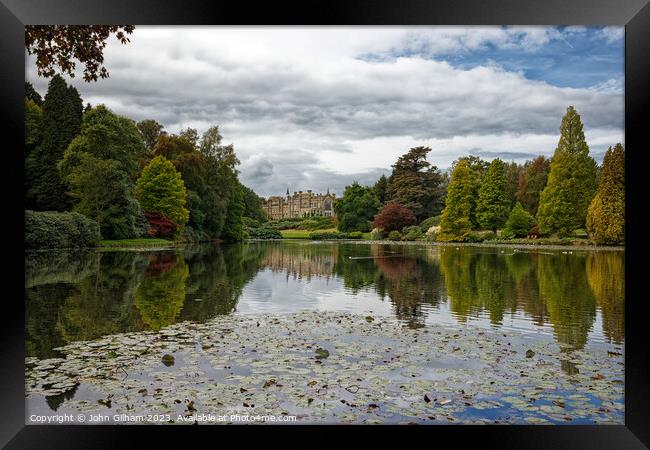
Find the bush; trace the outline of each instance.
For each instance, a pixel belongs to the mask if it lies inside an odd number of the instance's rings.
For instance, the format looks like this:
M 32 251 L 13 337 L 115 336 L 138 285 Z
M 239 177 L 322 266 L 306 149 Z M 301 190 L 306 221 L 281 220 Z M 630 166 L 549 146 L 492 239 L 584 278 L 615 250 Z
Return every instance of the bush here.
M 520 202 L 517 202 L 510 213 L 506 223 L 504 236 L 521 237 L 525 237 L 530 229 L 534 224 L 534 217 L 524 209 Z
M 403 228 L 402 233 L 403 235 L 402 240 L 407 241 L 413 241 L 422 238 L 424 235 L 419 226 L 411 226 Z
M 388 239 L 393 241 L 397 241 L 401 240 L 402 236 L 400 232 L 395 230 L 393 231 L 391 231 L 388 235 Z
M 335 226 L 333 219 L 325 216 L 321 217 L 316 216 L 304 219 L 300 222 L 298 228 L 301 229 L 310 230 L 327 229 L 334 228 Z
M 47 212 L 25 211 L 25 249 L 64 248 L 73 248 L 96 247 L 100 239 L 100 233 L 98 223 L 83 215 L 75 212 Z
M 477 232 L 470 232 L 467 237 L 466 241 L 472 243 L 479 243 L 484 241 L 485 239 L 485 235 Z
M 267 227 L 254 228 L 250 228 L 246 227 L 246 231 L 248 234 L 248 238 L 253 239 L 281 239 L 282 235 L 279 230 Z
M 424 220 L 419 224 L 419 227 L 422 232 L 425 233 L 433 226 L 438 226 L 440 221 L 440 215 L 432 217 L 431 217 Z
M 383 239 L 383 233 L 381 229 L 376 228 L 371 231 L 370 238 L 372 240 L 379 240 Z
M 245 227 L 254 228 L 259 228 L 261 224 L 260 225 L 260 221 L 256 220 L 256 219 L 244 216 L 242 218 L 242 223 Z
M 350 236 L 346 233 L 340 232 L 313 232 L 309 234 L 309 238 L 313 240 L 321 240 L 342 239 L 346 239 Z
M 372 224 L 374 228 L 380 228 L 386 231 L 395 231 L 403 229 L 406 226 L 412 225 L 416 223 L 416 218 L 412 211 L 395 202 L 389 202 L 379 211 Z
M 178 229 L 178 225 L 169 218 L 158 212 L 145 211 L 144 214 L 149 224 L 148 235 L 154 238 L 172 239 Z
M 353 231 L 348 234 L 348 237 L 351 239 L 363 239 L 363 233 L 359 231 Z

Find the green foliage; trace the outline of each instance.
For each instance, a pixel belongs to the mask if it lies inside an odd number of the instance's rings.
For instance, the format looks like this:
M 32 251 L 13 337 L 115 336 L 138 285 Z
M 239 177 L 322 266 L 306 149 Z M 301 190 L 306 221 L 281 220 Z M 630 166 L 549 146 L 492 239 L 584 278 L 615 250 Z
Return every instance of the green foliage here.
M 625 151 L 619 142 L 612 150 L 611 146 L 605 154 L 600 174 L 597 192 L 588 209 L 586 225 L 589 233 L 598 244 L 620 244 L 625 242 Z
M 349 239 L 349 233 L 339 232 L 326 232 L 316 231 L 309 234 L 309 238 L 313 240 L 324 240 L 345 239 Z
M 517 202 L 508 217 L 506 224 L 506 231 L 508 236 L 517 237 L 522 237 L 527 236 L 534 224 L 534 217 L 524 209 L 521 203 Z
M 137 123 L 136 125 L 138 129 L 141 134 L 143 140 L 148 149 L 152 150 L 156 144 L 160 135 L 163 133 L 163 126 L 155 120 L 150 119 L 146 119 Z
M 446 199 L 446 206 L 442 213 L 440 221 L 441 231 L 437 240 L 446 241 L 462 241 L 466 240 L 472 228 L 474 220 L 479 181 L 479 173 L 475 170 L 471 168 L 471 161 L 468 159 L 461 159 L 456 163 L 452 173 L 449 187 Z
M 509 211 L 513 207 L 516 201 L 516 195 L 519 188 L 519 180 L 521 176 L 524 168 L 513 161 L 507 165 L 506 174 L 507 172 L 508 184 L 507 195 L 509 199 L 510 203 L 508 206 Z
M 235 179 L 236 183 L 230 194 L 224 225 L 223 238 L 230 241 L 240 241 L 244 239 L 244 228 L 242 218 L 245 209 L 244 198 L 244 186 L 242 185 Z
M 348 233 L 348 237 L 351 239 L 362 239 L 363 237 L 363 232 L 358 231 L 355 231 Z
M 392 230 L 388 235 L 388 239 L 392 241 L 400 241 L 402 238 L 402 234 L 398 231 L 396 230 Z
M 494 231 L 503 226 L 507 219 L 511 204 L 510 188 L 506 164 L 496 157 L 491 163 L 483 179 L 480 187 L 478 191 L 478 201 L 476 207 L 476 217 L 480 226 L 485 229 L 490 229 Z
M 437 216 L 430 217 L 422 221 L 419 225 L 420 228 L 423 233 L 425 233 L 433 226 L 438 226 L 440 222 L 441 216 L 439 215 Z
M 408 153 L 401 156 L 394 165 L 388 188 L 389 199 L 402 205 L 412 211 L 418 220 L 437 214 L 441 211 L 443 205 L 444 193 L 441 189 L 443 178 L 436 166 L 432 166 L 426 159 L 426 155 L 432 150 L 428 147 L 420 147 L 410 148 Z
M 252 218 L 261 222 L 265 222 L 268 220 L 268 216 L 266 212 L 263 208 L 263 199 L 256 194 L 253 190 L 247 187 L 242 185 L 243 189 L 243 193 L 244 209 L 243 215 L 246 217 Z
M 43 100 L 40 94 L 34 89 L 32 84 L 29 82 L 25 82 L 25 98 L 31 101 L 40 108 L 43 104 Z
M 111 159 L 104 160 L 82 151 L 76 158 L 77 164 L 68 170 L 65 179 L 70 188 L 69 195 L 78 200 L 74 207 L 75 211 L 93 219 L 99 224 L 102 237 L 106 239 L 127 239 L 146 235 L 147 223 L 140 206 L 133 196 L 133 183 L 122 169 L 121 163 Z
M 179 225 L 179 234 L 189 219 L 189 211 L 185 208 L 186 202 L 186 190 L 181 176 L 176 170 L 171 162 L 162 156 L 157 156 L 144 168 L 141 175 L 136 184 L 136 195 L 142 207 L 146 211 L 159 212 L 172 220 Z
M 27 158 L 30 152 L 41 142 L 42 132 L 42 124 L 43 116 L 42 109 L 33 101 L 25 97 L 24 108 L 25 106 L 25 144 L 26 156 Z
M 342 198 L 338 199 L 334 205 L 334 209 L 337 215 L 339 223 L 339 229 L 344 232 L 355 231 L 365 232 L 370 231 L 370 223 L 379 209 L 380 204 L 371 187 L 360 186 L 356 181 L 351 185 L 346 187 Z
M 531 161 L 526 161 L 520 174 L 519 181 L 519 186 L 516 195 L 516 200 L 520 202 L 524 208 L 534 216 L 537 212 L 541 193 L 546 186 L 550 169 L 550 160 L 543 156 L 539 156 Z
M 252 228 L 246 226 L 246 230 L 248 234 L 248 238 L 253 239 L 282 239 L 282 235 L 279 230 L 266 227 Z
M 559 142 L 552 159 L 547 185 L 541 194 L 537 219 L 542 234 L 549 234 L 556 233 L 560 236 L 567 236 L 575 229 L 584 227 L 588 207 L 595 193 L 596 187 L 596 163 L 589 155 L 589 149 L 586 142 L 580 117 L 573 107 L 569 106 L 560 126 L 561 135 Z
M 424 235 L 419 226 L 407 226 L 409 227 L 404 227 L 402 231 L 402 236 L 403 234 L 402 240 L 407 241 L 411 241 L 418 240 L 424 237 Z
M 50 82 L 42 109 L 41 139 L 39 144 L 30 154 L 26 166 L 26 175 L 28 187 L 28 205 L 40 210 L 67 211 L 73 206 L 71 200 L 66 193 L 66 188 L 57 169 L 57 165 L 67 147 L 80 130 L 82 117 L 82 101 L 76 89 L 66 84 L 62 77 L 55 75 Z
M 389 200 L 389 195 L 388 191 L 389 185 L 389 180 L 383 173 L 381 176 L 372 188 L 375 195 L 379 201 L 382 206 Z
M 39 212 L 27 210 L 25 214 L 25 249 L 96 247 L 100 239 L 99 227 L 97 223 L 81 214 L 73 212 Z

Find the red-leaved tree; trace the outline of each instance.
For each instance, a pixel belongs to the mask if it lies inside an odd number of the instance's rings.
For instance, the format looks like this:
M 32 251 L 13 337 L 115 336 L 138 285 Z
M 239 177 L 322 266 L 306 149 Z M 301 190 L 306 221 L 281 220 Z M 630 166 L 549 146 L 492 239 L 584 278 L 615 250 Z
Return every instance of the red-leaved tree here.
M 414 225 L 417 221 L 413 212 L 409 209 L 404 207 L 398 203 L 390 201 L 379 212 L 376 216 L 372 224 L 374 228 L 379 228 L 386 232 L 402 230 L 405 226 Z
M 148 222 L 150 227 L 148 231 L 149 236 L 161 238 L 172 238 L 179 226 L 175 222 L 158 212 L 145 211 L 144 214 Z

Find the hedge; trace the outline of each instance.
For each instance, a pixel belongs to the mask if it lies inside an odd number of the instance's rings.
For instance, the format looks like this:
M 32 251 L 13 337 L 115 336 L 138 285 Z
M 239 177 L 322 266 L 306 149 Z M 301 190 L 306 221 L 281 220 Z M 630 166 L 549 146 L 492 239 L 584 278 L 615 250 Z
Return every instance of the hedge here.
M 27 210 L 25 214 L 25 249 L 69 248 L 97 247 L 100 239 L 100 231 L 97 222 L 81 214 L 73 212 L 39 212 Z
M 342 239 L 349 239 L 349 234 L 342 232 L 313 232 L 309 234 L 309 238 L 313 240 L 321 240 Z
M 282 234 L 276 229 L 269 228 L 265 227 L 255 228 L 250 228 L 246 227 L 247 232 L 250 239 L 282 239 Z

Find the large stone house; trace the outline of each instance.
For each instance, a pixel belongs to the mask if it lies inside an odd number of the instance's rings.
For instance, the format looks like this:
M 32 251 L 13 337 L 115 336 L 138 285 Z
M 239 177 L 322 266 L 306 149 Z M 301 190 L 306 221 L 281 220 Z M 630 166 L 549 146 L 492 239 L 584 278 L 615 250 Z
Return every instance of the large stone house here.
M 333 206 L 336 199 L 335 194 L 331 194 L 328 189 L 326 194 L 314 194 L 311 190 L 294 192 L 291 196 L 288 189 L 285 196 L 272 196 L 267 199 L 264 204 L 264 208 L 271 219 L 296 218 L 315 216 L 325 216 L 334 217 L 335 215 Z

